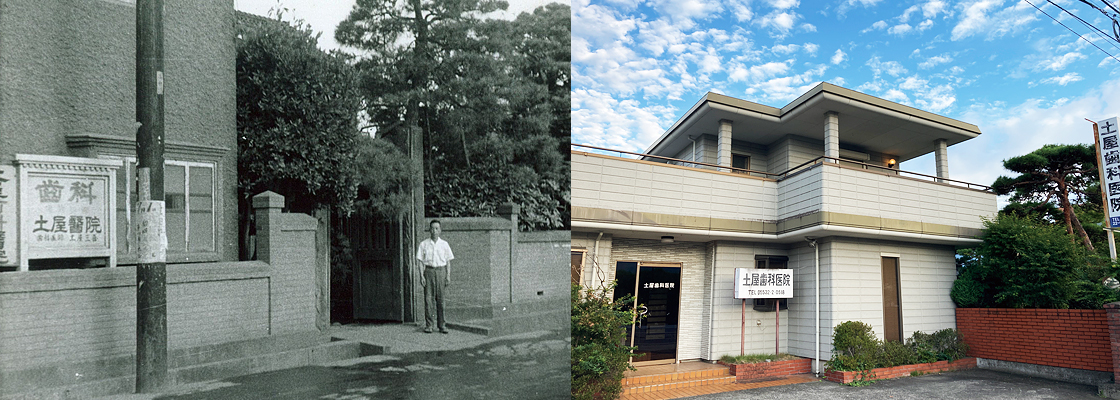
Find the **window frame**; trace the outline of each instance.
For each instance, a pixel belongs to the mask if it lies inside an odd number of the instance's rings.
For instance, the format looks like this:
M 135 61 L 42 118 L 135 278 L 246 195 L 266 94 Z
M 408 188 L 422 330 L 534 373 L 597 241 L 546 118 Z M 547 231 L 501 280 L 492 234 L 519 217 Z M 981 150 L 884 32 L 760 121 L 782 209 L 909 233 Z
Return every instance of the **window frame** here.
M 788 269 L 788 256 L 770 255 L 755 255 L 755 269 Z M 760 312 L 774 312 L 777 299 L 768 298 L 762 299 L 754 299 L 753 310 Z M 787 310 L 789 299 L 786 299 L 781 305 L 781 310 Z
M 219 250 L 219 227 L 218 223 L 219 203 L 218 163 L 209 161 L 184 161 L 176 159 L 164 159 L 165 168 L 170 165 L 183 167 L 184 201 L 184 251 L 173 251 L 169 248 L 167 252 L 167 263 L 202 262 L 211 262 L 220 261 Z M 212 247 L 211 251 L 192 251 L 190 241 L 190 181 L 191 167 L 210 168 L 211 174 L 210 197 L 211 221 L 212 231 L 211 235 Z M 136 200 L 132 198 L 132 192 L 136 183 L 137 160 L 135 156 L 103 155 L 99 158 L 107 159 L 120 160 L 126 179 L 122 180 L 125 187 L 123 196 L 125 207 L 125 243 L 118 243 L 117 253 L 118 265 L 128 265 L 139 264 L 138 256 L 133 246 L 131 226 L 132 222 L 132 207 Z

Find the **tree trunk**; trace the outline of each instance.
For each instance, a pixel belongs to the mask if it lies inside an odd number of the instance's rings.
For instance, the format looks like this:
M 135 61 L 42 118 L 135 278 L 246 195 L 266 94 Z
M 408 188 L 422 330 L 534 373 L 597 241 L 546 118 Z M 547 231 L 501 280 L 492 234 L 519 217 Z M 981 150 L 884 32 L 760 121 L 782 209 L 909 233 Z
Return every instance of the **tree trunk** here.
M 1075 234 L 1081 239 L 1083 244 L 1091 251 L 1095 250 L 1087 234 L 1073 210 L 1070 202 L 1068 198 L 1068 189 L 1063 179 L 1058 181 L 1059 189 L 1059 199 L 1067 229 L 1067 233 L 1071 235 Z M 1075 239 L 1071 236 L 1071 241 Z

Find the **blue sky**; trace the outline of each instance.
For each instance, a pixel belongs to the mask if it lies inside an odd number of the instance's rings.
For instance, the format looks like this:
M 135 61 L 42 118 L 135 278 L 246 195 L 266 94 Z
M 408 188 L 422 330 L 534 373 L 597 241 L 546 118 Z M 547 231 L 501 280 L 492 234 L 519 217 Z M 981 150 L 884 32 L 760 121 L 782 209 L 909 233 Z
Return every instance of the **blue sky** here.
M 789 0 L 609 0 L 597 1 L 573 0 L 573 81 L 572 108 L 573 142 L 641 152 L 708 91 L 780 108 L 818 83 L 824 81 L 980 126 L 982 136 L 949 148 L 950 178 L 989 185 L 1003 170 L 1001 160 L 1030 152 L 1048 143 L 1092 143 L 1092 125 L 1084 119 L 1101 120 L 1120 114 L 1120 63 L 1035 9 L 1026 0 L 910 1 L 856 0 L 807 1 Z M 1103 38 L 1044 0 L 1029 0 L 1119 59 L 1120 45 Z M 1106 32 L 1111 32 L 1111 22 L 1077 0 L 1051 0 Z M 902 163 L 903 170 L 933 174 L 932 155 Z

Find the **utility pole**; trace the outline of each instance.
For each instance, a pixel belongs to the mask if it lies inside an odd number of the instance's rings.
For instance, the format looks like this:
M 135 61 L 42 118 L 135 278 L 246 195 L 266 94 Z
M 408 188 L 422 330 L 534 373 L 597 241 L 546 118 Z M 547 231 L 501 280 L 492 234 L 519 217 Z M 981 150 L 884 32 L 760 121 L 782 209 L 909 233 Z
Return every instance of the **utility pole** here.
M 136 392 L 151 393 L 166 387 L 168 372 L 166 294 L 166 240 L 164 198 L 164 105 L 162 0 L 136 0 L 136 115 L 139 125 L 137 133 L 137 177 L 138 199 L 133 227 L 138 239 L 138 263 L 136 271 L 137 291 L 136 313 L 137 317 L 136 336 Z

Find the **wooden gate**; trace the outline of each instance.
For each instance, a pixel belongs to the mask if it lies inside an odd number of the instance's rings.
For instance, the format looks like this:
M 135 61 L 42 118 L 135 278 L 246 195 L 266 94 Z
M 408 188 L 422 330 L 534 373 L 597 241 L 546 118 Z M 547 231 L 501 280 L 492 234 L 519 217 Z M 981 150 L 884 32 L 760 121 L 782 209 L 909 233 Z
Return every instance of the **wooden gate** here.
M 355 319 L 405 321 L 408 315 L 405 310 L 409 307 L 407 293 L 407 269 L 402 265 L 404 250 L 402 246 L 400 223 L 356 216 L 339 218 L 338 229 L 349 238 L 353 254 L 353 315 Z

